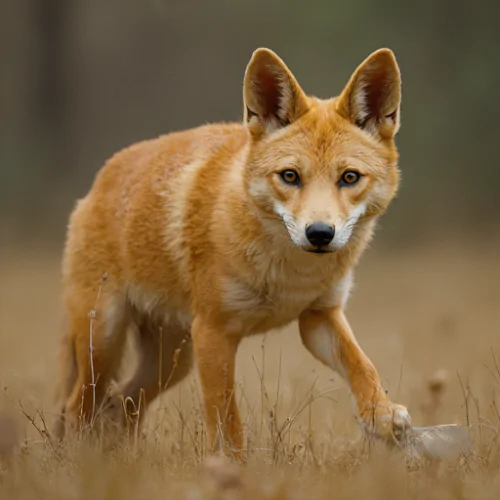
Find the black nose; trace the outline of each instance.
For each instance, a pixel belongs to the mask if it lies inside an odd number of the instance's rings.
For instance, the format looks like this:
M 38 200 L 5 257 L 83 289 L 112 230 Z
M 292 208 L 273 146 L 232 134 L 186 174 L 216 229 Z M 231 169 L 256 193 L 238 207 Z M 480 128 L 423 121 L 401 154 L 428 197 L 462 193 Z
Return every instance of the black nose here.
M 335 228 L 323 222 L 315 222 L 306 228 L 306 236 L 310 243 L 315 246 L 326 246 L 333 240 L 335 232 Z

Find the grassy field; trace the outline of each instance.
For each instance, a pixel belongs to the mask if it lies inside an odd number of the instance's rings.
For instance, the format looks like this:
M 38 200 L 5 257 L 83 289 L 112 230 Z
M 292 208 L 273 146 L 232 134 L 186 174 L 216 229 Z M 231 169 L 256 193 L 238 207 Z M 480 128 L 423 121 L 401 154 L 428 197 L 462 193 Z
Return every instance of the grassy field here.
M 474 424 L 476 441 L 474 454 L 440 462 L 410 462 L 402 455 L 364 441 L 354 421 L 345 387 L 339 377 L 315 361 L 301 345 L 296 326 L 243 342 L 238 357 L 238 399 L 248 434 L 248 466 L 242 469 L 217 459 L 206 459 L 202 416 L 196 378 L 192 376 L 149 408 L 146 433 L 134 443 L 89 443 L 75 436 L 60 447 L 52 443 L 44 431 L 44 420 L 49 427 L 53 417 L 51 404 L 60 313 L 58 256 L 50 252 L 3 251 L 0 263 L 0 499 L 220 499 L 271 499 L 376 498 L 393 499 L 500 498 L 500 446 L 497 442 L 500 418 L 496 402 L 500 386 L 500 373 L 496 365 L 497 356 L 500 364 L 500 245 L 490 245 L 481 250 L 455 242 L 388 253 L 375 244 L 362 261 L 347 313 L 359 341 L 376 365 L 392 399 L 408 405 L 415 425 L 461 422 Z

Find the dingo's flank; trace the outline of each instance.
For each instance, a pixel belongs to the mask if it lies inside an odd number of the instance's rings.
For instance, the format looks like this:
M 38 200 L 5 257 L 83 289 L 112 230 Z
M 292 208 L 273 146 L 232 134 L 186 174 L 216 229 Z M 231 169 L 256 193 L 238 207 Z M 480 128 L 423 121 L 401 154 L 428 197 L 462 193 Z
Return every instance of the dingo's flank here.
M 348 383 L 359 421 L 367 432 L 395 444 L 403 443 L 411 422 L 407 409 L 389 400 L 376 369 L 357 342 L 344 313 L 356 265 L 373 234 L 377 219 L 386 209 L 397 191 L 399 175 L 394 137 L 399 129 L 401 89 L 400 73 L 393 52 L 384 48 L 373 53 L 356 69 L 340 96 L 327 100 L 307 96 L 283 61 L 268 48 L 255 51 L 246 69 L 243 88 L 244 123 L 212 124 L 138 143 L 114 155 L 99 172 L 90 193 L 78 203 L 71 217 L 63 262 L 63 281 L 67 328 L 61 346 L 58 435 L 62 437 L 65 424 L 87 425 L 98 415 L 117 408 L 124 414 L 120 401 L 129 401 L 123 409 L 150 402 L 162 391 L 182 380 L 195 363 L 200 380 L 210 447 L 225 445 L 239 456 L 244 448 L 244 437 L 234 394 L 235 356 L 241 339 L 298 321 L 304 347 L 320 361 L 338 372 Z M 140 363 L 129 381 L 114 384 L 128 331 L 136 337 Z M 92 322 L 92 350 L 89 354 L 89 324 Z

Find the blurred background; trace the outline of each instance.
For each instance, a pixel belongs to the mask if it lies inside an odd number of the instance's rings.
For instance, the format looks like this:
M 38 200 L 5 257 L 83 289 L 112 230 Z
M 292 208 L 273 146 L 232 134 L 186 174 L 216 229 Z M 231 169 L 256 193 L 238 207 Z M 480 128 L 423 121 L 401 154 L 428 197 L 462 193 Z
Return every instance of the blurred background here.
M 232 1 L 228 0 L 13 0 L 0 3 L 0 382 L 17 397 L 33 397 L 35 409 L 46 403 L 49 412 L 57 341 L 60 335 L 59 264 L 67 218 L 77 198 L 86 195 L 97 171 L 114 152 L 136 141 L 212 121 L 241 119 L 243 73 L 254 49 L 264 45 L 276 51 L 287 63 L 307 93 L 323 97 L 337 96 L 358 64 L 373 51 L 383 46 L 394 49 L 403 74 L 402 126 L 398 139 L 403 180 L 398 199 L 392 204 L 357 274 L 357 285 L 348 313 L 359 341 L 379 369 L 392 398 L 409 405 L 415 423 L 443 423 L 464 417 L 464 387 L 479 400 L 477 415 L 486 414 L 500 393 L 500 378 L 494 356 L 500 356 L 500 234 L 500 163 L 498 159 L 500 103 L 500 3 L 486 0 L 420 0 L 412 3 L 399 0 L 315 0 L 296 2 L 281 0 Z M 266 381 L 277 385 L 277 357 L 283 357 L 281 384 L 290 397 L 282 403 L 283 414 L 319 379 L 317 390 L 331 388 L 332 372 L 320 366 L 302 347 L 294 325 L 268 341 Z M 252 402 L 260 400 L 260 382 L 252 359 L 260 359 L 262 339 L 257 338 L 241 353 L 240 378 Z M 345 392 L 318 417 L 328 422 L 351 421 L 352 412 Z M 443 381 L 443 404 L 435 403 L 431 381 Z
M 338 95 L 354 68 L 372 51 L 385 46 L 394 49 L 403 74 L 403 123 L 399 138 L 403 182 L 399 198 L 383 222 L 382 241 L 410 243 L 433 234 L 442 240 L 452 233 L 468 239 L 498 227 L 500 212 L 498 142 L 498 118 L 500 114 L 500 31 L 497 24 L 500 8 L 494 1 L 450 0 L 406 2 L 399 0 L 369 0 L 292 2 L 283 0 L 255 0 L 251 2 L 182 0 L 18 0 L 1 3 L 0 12 L 0 209 L 3 240 L 29 239 L 32 243 L 61 242 L 68 214 L 76 198 L 86 194 L 96 172 L 111 154 L 135 141 L 211 121 L 241 119 L 242 75 L 253 50 L 264 45 L 276 51 L 290 67 L 307 93 L 323 97 Z

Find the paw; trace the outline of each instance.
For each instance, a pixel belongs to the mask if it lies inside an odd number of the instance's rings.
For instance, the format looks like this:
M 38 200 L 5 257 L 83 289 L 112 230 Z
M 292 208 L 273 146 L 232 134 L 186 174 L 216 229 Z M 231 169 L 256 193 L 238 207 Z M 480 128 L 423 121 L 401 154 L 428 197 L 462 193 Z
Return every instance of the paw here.
M 411 424 L 411 418 L 407 410 L 404 406 L 387 401 L 376 405 L 362 414 L 362 419 L 367 432 L 393 446 L 402 447 L 406 446 L 413 434 Z
M 390 408 L 392 419 L 392 424 L 391 428 L 392 434 L 398 446 L 403 446 L 407 444 L 408 440 L 412 435 L 411 418 L 406 407 L 398 404 L 390 403 Z
M 100 410 L 101 415 L 109 422 L 113 422 L 119 426 L 125 425 L 126 421 L 125 401 L 123 397 L 121 389 L 116 381 L 112 380 L 109 385 L 102 403 L 102 406 Z

